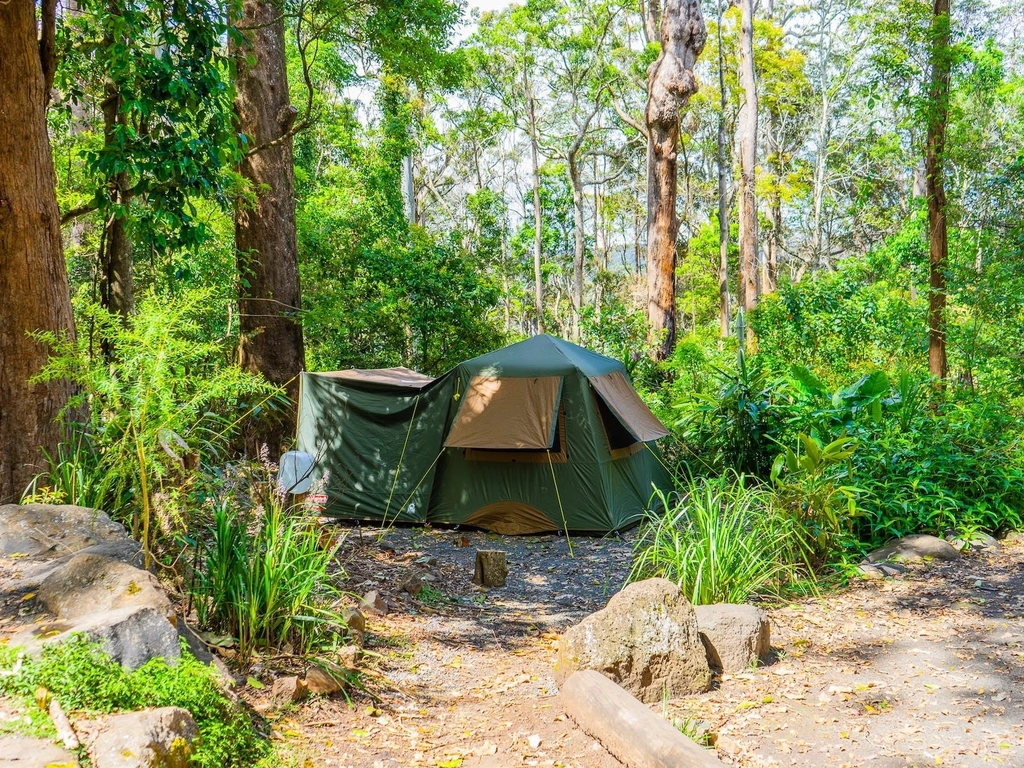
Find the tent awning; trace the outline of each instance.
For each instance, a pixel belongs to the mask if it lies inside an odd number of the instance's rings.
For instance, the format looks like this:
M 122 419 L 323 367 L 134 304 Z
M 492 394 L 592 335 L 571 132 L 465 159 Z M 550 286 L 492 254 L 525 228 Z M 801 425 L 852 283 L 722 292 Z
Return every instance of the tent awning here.
M 445 447 L 504 450 L 549 449 L 553 444 L 562 389 L 562 377 L 501 378 L 490 376 L 473 376 L 463 396 L 459 410 L 445 443 Z
M 316 375 L 357 382 L 379 384 L 417 389 L 422 389 L 432 383 L 435 379 L 404 367 L 381 369 L 351 369 L 329 372 L 316 373 Z
M 589 377 L 589 381 L 597 393 L 622 424 L 638 441 L 648 442 L 670 434 L 639 396 L 621 371 L 615 371 L 602 376 Z

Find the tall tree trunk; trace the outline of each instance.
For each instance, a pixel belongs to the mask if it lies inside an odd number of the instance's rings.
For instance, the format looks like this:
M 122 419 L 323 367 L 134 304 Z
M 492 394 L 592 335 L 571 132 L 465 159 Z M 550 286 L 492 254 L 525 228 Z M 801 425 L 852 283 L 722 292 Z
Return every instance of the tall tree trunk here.
M 126 170 L 107 178 L 107 194 L 112 204 L 118 208 L 117 215 L 107 212 L 99 253 L 100 289 L 100 303 L 107 310 L 124 318 L 131 314 L 134 304 L 131 243 L 127 232 L 128 192 L 130 184 L 129 174 Z M 110 73 L 106 73 L 104 80 L 104 95 L 101 106 L 103 116 L 104 146 L 109 148 L 117 143 L 116 134 L 126 129 L 125 121 L 121 112 L 122 98 L 120 88 Z M 107 13 L 115 19 L 121 15 L 120 0 L 110 0 L 107 4 Z M 111 30 L 112 24 L 108 24 L 108 31 L 104 34 L 103 45 L 108 48 L 120 43 Z
M 740 0 L 741 14 L 741 28 L 739 38 L 739 77 L 743 98 L 738 118 L 740 158 L 739 201 L 739 234 L 740 268 L 738 300 L 745 313 L 749 313 L 756 305 L 760 293 L 757 242 L 757 205 L 755 187 L 758 110 L 753 54 L 753 0 Z M 747 322 L 747 340 L 752 338 L 751 325 Z
M 929 232 L 929 260 L 930 286 L 928 316 L 929 346 L 929 371 L 944 382 L 948 371 L 946 345 L 946 273 L 948 265 L 948 249 L 945 190 L 944 185 L 944 160 L 951 74 L 950 29 L 950 0 L 933 0 L 933 14 L 931 36 L 931 76 L 925 160 Z
M 720 110 L 718 126 L 717 147 L 719 244 L 720 336 L 725 339 L 730 336 L 731 322 L 730 295 L 728 279 L 728 252 L 730 239 L 729 224 L 728 181 L 727 173 L 731 170 L 729 162 L 726 119 L 727 99 L 724 74 L 724 60 L 722 28 L 724 0 L 719 0 L 717 26 L 718 60 L 718 69 L 720 92 Z
M 263 376 L 272 383 L 285 388 L 294 401 L 298 390 L 297 376 L 304 368 L 304 348 L 300 317 L 301 298 L 298 268 L 294 189 L 293 143 L 289 133 L 297 114 L 289 99 L 285 54 L 284 22 L 280 4 L 269 0 L 243 0 L 237 25 L 246 40 L 230 39 L 237 73 L 235 107 L 239 131 L 248 137 L 250 149 L 240 165 L 240 173 L 250 183 L 255 202 L 238 201 L 235 211 L 235 242 L 239 272 L 240 366 Z M 259 437 L 275 451 L 293 437 L 296 413 L 291 408 L 278 424 L 262 426 Z
M 580 320 L 583 303 L 584 266 L 585 258 L 584 205 L 584 194 L 582 172 L 578 164 L 578 159 L 576 153 L 570 153 L 567 165 L 572 189 L 574 226 L 573 261 L 573 282 L 572 301 L 574 310 L 573 339 L 578 343 L 580 339 Z
M 676 213 L 677 175 L 677 156 L 680 127 L 680 111 L 699 88 L 692 70 L 707 37 L 699 0 L 666 0 L 661 19 L 661 53 L 648 72 L 649 94 L 644 118 L 648 131 L 647 170 L 647 236 L 648 319 L 652 336 L 657 342 L 655 353 L 656 359 L 665 359 L 675 346 L 675 272 L 677 256 L 676 242 L 680 221 Z
M 542 229 L 543 219 L 540 192 L 540 172 L 538 138 L 534 96 L 526 67 L 524 67 L 523 79 L 527 105 L 529 133 L 531 153 L 534 213 L 534 276 L 535 288 L 534 292 L 536 317 L 535 328 L 537 334 L 544 333 L 542 264 Z
M 36 3 L 21 0 L 0 4 L 0 158 L 0 503 L 16 501 L 33 476 L 44 469 L 42 450 L 54 453 L 61 434 L 55 420 L 73 390 L 67 381 L 28 384 L 48 358 L 49 349 L 26 335 L 34 331 L 50 331 L 75 337 L 69 288 L 61 241 L 55 186 L 56 182 L 45 113 L 54 71 L 54 48 L 55 0 L 44 0 L 41 6 L 41 41 L 37 36 Z

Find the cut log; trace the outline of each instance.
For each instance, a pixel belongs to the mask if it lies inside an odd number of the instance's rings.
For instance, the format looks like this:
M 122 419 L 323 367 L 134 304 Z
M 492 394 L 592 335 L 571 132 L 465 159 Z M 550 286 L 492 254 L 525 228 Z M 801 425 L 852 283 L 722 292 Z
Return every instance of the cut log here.
M 52 698 L 49 704 L 48 711 L 58 736 L 66 749 L 71 750 L 77 749 L 80 745 L 79 740 L 69 720 L 63 710 L 59 702 L 56 698 Z
M 478 550 L 476 554 L 475 573 L 473 580 L 475 584 L 487 587 L 500 587 L 505 586 L 508 572 L 506 552 L 497 550 Z
M 702 748 L 613 682 L 599 673 L 591 670 L 575 672 L 563 684 L 559 699 L 560 706 L 578 726 L 602 744 L 608 751 L 628 768 L 721 768 L 724 764 L 712 753 Z

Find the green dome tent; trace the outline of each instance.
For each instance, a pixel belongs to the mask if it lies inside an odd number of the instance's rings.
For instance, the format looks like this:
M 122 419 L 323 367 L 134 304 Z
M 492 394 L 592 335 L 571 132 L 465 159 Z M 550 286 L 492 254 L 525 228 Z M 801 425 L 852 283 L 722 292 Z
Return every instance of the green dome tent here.
M 549 531 L 610 532 L 635 524 L 648 507 L 655 487 L 668 491 L 671 483 L 652 442 L 669 433 L 636 394 L 621 363 L 551 336 L 541 335 L 462 363 L 435 381 L 405 369 L 302 374 L 297 447 L 317 456 L 316 478 L 326 477 L 326 514 L 351 519 L 462 524 L 513 534 Z

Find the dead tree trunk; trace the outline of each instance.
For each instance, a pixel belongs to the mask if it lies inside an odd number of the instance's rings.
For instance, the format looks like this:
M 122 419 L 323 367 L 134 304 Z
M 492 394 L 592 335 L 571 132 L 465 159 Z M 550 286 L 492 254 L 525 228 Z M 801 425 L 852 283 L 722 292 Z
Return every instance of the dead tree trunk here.
M 648 317 L 652 338 L 656 341 L 655 356 L 664 360 L 674 348 L 676 324 L 675 299 L 676 240 L 680 224 L 676 211 L 677 179 L 677 155 L 680 126 L 680 111 L 699 88 L 692 70 L 707 38 L 699 0 L 667 0 L 660 20 L 661 53 L 648 72 L 649 95 L 645 115 L 648 137 L 647 165 Z
M 240 166 L 241 175 L 250 183 L 254 201 L 238 201 L 235 212 L 235 241 L 239 274 L 239 294 L 240 366 L 286 388 L 293 400 L 298 390 L 297 376 L 304 367 L 304 347 L 300 317 L 301 302 L 296 237 L 292 128 L 297 112 L 290 102 L 286 70 L 284 24 L 280 4 L 269 0 L 243 0 L 236 23 L 245 40 L 230 39 L 236 70 L 236 92 L 235 107 L 239 132 L 248 137 L 250 147 Z M 295 433 L 294 411 L 289 411 L 278 424 L 260 427 L 259 438 L 275 450 Z
M 753 0 L 740 0 L 741 14 L 741 28 L 739 38 L 739 77 L 743 98 L 738 118 L 740 157 L 739 202 L 739 234 L 740 268 L 738 297 L 740 305 L 746 314 L 756 306 L 760 291 L 757 246 L 757 205 L 755 187 L 757 144 L 758 105 L 753 56 Z M 747 337 L 752 337 L 749 322 Z
M 930 286 L 928 316 L 929 346 L 929 369 L 931 374 L 944 382 L 948 371 L 946 344 L 946 273 L 948 266 L 948 248 L 946 202 L 944 183 L 944 159 L 951 73 L 950 30 L 950 0 L 933 0 L 931 64 L 932 68 L 929 95 L 929 105 L 925 160 L 929 232 L 929 262 Z
M 33 476 L 44 469 L 42 448 L 54 453 L 61 433 L 55 419 L 70 397 L 72 386 L 63 380 L 31 385 L 29 381 L 47 360 L 49 349 L 26 335 L 34 331 L 49 331 L 73 337 L 74 331 L 68 282 L 61 241 L 54 172 L 45 111 L 54 74 L 55 0 L 42 0 L 41 22 L 37 28 L 36 3 L 21 1 L 0 3 L 0 154 L 0 503 L 16 501 Z

